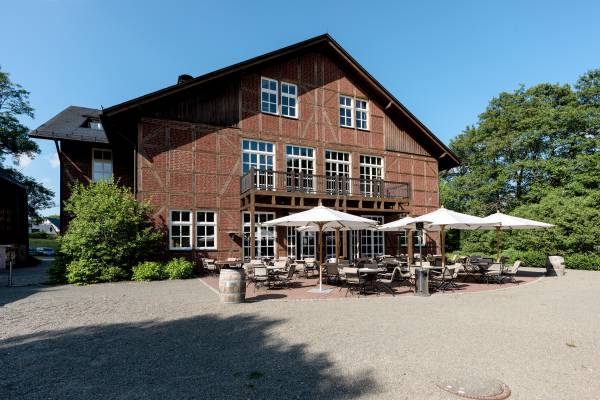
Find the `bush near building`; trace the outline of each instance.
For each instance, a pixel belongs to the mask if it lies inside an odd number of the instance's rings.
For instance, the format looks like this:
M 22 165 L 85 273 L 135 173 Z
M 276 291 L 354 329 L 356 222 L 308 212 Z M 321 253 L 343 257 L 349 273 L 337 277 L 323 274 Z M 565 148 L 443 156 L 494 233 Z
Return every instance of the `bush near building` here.
M 66 233 L 59 238 L 59 262 L 52 272 L 55 281 L 60 281 L 60 275 L 62 270 L 68 283 L 85 284 L 130 279 L 132 266 L 144 261 L 156 259 L 159 255 L 156 251 L 163 248 L 163 234 L 156 229 L 151 218 L 151 207 L 147 204 L 138 202 L 127 188 L 121 187 L 114 181 L 99 181 L 85 186 L 81 184 L 74 186 L 71 197 L 65 202 L 64 210 L 73 216 Z

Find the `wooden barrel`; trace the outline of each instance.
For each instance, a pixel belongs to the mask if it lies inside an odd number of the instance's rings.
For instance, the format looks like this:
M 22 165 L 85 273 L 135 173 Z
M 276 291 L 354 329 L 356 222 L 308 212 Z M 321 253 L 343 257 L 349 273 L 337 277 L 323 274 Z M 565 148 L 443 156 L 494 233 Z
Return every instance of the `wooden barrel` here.
M 220 269 L 219 285 L 220 301 L 223 303 L 240 303 L 245 301 L 245 294 L 246 288 L 245 277 L 245 273 L 243 269 Z
M 565 273 L 565 264 L 563 256 L 548 256 L 546 263 L 547 276 L 563 276 Z

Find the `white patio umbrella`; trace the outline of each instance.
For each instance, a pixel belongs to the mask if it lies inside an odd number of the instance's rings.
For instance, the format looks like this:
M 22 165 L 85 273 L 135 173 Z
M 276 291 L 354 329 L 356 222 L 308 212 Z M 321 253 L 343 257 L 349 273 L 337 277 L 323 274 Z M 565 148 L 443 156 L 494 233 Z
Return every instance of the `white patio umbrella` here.
M 383 231 L 398 231 L 410 229 L 413 227 L 409 225 L 414 222 L 415 218 L 409 217 L 405 217 L 398 220 L 387 223 L 380 226 L 376 229 Z
M 490 222 L 494 225 L 488 226 L 484 226 L 480 229 L 496 229 L 497 255 L 498 262 L 500 258 L 500 242 L 501 244 L 500 230 L 527 229 L 549 228 L 554 227 L 554 225 L 542 222 L 504 214 L 499 211 L 495 213 L 483 218 L 486 222 Z
M 442 207 L 432 212 L 414 218 L 410 225 L 414 225 L 418 222 L 423 222 L 425 225 L 425 229 L 429 231 L 440 231 L 440 235 L 442 256 L 442 267 L 445 267 L 444 233 L 446 229 L 479 229 L 486 226 L 493 226 L 495 222 L 485 221 L 483 218 L 457 212 L 447 209 L 442 206 Z
M 263 223 L 266 226 L 288 226 L 301 227 L 305 226 L 317 228 L 319 233 L 320 261 L 319 292 L 323 292 L 322 287 L 323 244 L 323 231 L 327 229 L 341 229 L 345 228 L 350 229 L 366 229 L 376 227 L 376 222 L 372 220 L 332 209 L 320 205 L 311 209 L 279 218 Z

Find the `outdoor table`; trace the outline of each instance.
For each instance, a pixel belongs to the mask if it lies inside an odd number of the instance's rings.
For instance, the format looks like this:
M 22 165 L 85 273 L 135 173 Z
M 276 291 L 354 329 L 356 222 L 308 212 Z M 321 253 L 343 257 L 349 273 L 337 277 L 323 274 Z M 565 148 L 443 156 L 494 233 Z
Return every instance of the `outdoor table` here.
M 216 260 L 215 265 L 217 265 L 221 268 L 229 269 L 236 268 L 241 268 L 241 261 L 217 261 Z
M 377 279 L 379 274 L 387 272 L 385 268 L 357 268 L 358 272 L 360 276 L 364 279 L 368 286 L 370 286 L 373 291 L 379 292 L 379 288 L 377 284 Z

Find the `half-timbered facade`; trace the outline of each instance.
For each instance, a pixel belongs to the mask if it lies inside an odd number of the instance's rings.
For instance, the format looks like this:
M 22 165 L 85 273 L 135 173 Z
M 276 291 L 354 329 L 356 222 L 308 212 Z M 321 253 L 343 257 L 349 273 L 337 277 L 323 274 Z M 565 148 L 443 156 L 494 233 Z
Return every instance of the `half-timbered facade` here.
M 328 35 L 324 35 L 196 78 L 181 75 L 177 84 L 104 110 L 99 115 L 106 141 L 99 146 L 65 139 L 60 149 L 63 172 L 76 171 L 78 181 L 112 173 L 141 200 L 150 202 L 154 208 L 156 221 L 168 230 L 169 249 L 175 252 L 198 252 L 216 258 L 239 256 L 315 256 L 317 246 L 314 232 L 298 232 L 293 228 L 263 227 L 261 223 L 286 214 L 315 206 L 319 203 L 387 223 L 405 214 L 420 215 L 439 207 L 438 171 L 459 164 L 456 156 Z M 347 257 L 402 252 L 408 238 L 392 233 L 363 231 L 344 233 L 340 253 Z M 329 254 L 335 254 L 333 238 L 327 236 L 326 248 Z M 42 126 L 31 135 L 50 137 Z M 429 238 L 428 244 L 435 246 L 435 238 Z M 65 183 L 73 180 L 63 175 Z

